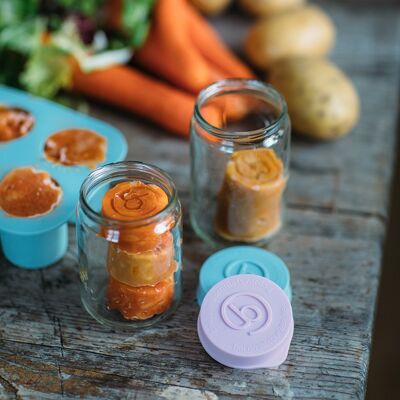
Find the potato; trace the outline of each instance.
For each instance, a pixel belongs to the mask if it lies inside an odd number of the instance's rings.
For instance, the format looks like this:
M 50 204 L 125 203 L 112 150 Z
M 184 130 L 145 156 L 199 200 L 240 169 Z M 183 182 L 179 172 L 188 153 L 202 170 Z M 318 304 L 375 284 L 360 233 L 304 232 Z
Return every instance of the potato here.
M 335 37 L 335 31 L 334 26 L 330 18 L 318 6 L 308 6 L 302 8 L 282 13 L 268 17 L 258 22 L 250 29 L 245 42 L 245 52 L 252 63 L 261 69 L 266 68 L 276 61 L 282 59 L 295 56 L 318 56 L 327 54 L 333 46 Z
M 306 0 L 239 0 L 240 6 L 247 12 L 253 15 L 258 16 L 266 16 L 284 11 L 298 7 L 304 4 Z
M 227 8 L 231 1 L 232 0 L 190 0 L 190 1 L 198 10 L 207 15 L 213 15 L 217 14 L 221 12 L 225 9 Z
M 282 60 L 274 64 L 270 69 L 269 82 L 282 93 L 286 100 L 290 117 L 294 130 L 307 136 L 318 139 L 328 140 L 342 136 L 349 132 L 355 124 L 359 115 L 359 98 L 352 83 L 340 69 L 326 59 L 314 57 L 301 57 Z

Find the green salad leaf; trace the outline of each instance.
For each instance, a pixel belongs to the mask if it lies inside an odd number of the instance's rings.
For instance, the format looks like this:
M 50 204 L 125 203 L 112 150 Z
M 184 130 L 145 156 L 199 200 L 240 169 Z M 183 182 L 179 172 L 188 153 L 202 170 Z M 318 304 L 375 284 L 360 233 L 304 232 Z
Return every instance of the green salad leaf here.
M 28 91 L 36 95 L 49 98 L 54 98 L 59 91 L 70 86 L 72 79 L 72 70 L 69 61 L 69 54 L 53 45 L 43 45 L 34 50 L 27 63 L 24 71 L 21 76 L 21 83 Z
M 150 15 L 155 3 L 155 0 L 124 0 L 123 5 L 123 11 L 122 20 L 123 28 L 129 38 L 130 42 L 133 47 L 140 47 L 144 42 L 150 29 Z
M 1 30 L 0 31 L 0 49 L 8 49 L 23 53 L 24 54 L 28 54 L 39 46 L 41 35 L 45 32 L 46 28 L 45 21 L 39 17 L 34 19 L 30 19 L 21 24 L 10 25 Z
M 39 7 L 40 0 L 0 0 L 0 29 L 14 25 L 15 25 L 26 20 L 28 17 L 37 15 Z

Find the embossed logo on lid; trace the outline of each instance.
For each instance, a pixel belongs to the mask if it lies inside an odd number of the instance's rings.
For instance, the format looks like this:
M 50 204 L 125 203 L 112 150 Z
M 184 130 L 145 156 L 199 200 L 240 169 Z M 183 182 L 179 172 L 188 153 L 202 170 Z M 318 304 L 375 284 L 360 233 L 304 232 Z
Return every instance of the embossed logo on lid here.
M 248 292 L 240 292 L 229 296 L 225 300 L 222 304 L 221 309 L 221 316 L 226 325 L 235 330 L 243 330 L 249 335 L 262 333 L 267 328 L 269 320 L 269 316 L 272 317 L 272 313 L 271 308 L 266 300 L 262 296 Z
M 258 275 L 264 277 L 268 277 L 269 274 L 267 269 L 260 264 L 249 260 L 236 260 L 228 263 L 224 266 L 223 272 L 225 277 L 229 277 L 234 275 L 243 274 L 251 274 Z
M 272 253 L 263 249 L 252 246 L 234 246 L 218 251 L 208 258 L 201 267 L 197 295 L 197 300 L 200 305 L 204 297 L 213 286 L 225 278 L 242 274 L 248 274 L 255 275 L 267 278 L 271 280 L 284 290 L 290 301 L 291 297 L 290 277 L 289 272 L 285 264 L 279 257 Z

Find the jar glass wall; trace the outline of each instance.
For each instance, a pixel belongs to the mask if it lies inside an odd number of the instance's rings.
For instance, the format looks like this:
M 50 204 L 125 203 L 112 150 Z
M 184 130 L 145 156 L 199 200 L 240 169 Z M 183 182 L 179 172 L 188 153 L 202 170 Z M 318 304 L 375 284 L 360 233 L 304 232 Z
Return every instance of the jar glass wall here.
M 284 99 L 273 87 L 257 80 L 229 79 L 213 83 L 199 94 L 191 124 L 191 193 L 190 216 L 193 228 L 200 237 L 211 245 L 222 246 L 240 242 L 260 244 L 267 241 L 282 227 L 284 202 L 283 197 L 287 182 L 290 147 L 290 124 Z
M 123 162 L 104 166 L 93 171 L 84 182 L 81 189 L 78 210 L 77 236 L 82 302 L 87 311 L 99 322 L 109 327 L 126 329 L 150 326 L 170 315 L 176 307 L 181 296 L 181 208 L 175 187 L 169 176 L 157 167 L 139 162 Z

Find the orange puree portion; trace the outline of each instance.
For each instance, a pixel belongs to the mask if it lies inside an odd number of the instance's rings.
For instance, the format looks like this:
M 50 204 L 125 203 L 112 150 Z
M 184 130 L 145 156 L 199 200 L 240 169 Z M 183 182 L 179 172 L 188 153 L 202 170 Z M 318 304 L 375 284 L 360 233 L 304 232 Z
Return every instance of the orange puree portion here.
M 34 119 L 32 115 L 28 112 L 24 110 L 17 108 L 12 108 L 4 107 L 0 106 L 0 142 L 12 140 L 18 138 L 27 134 L 32 128 L 34 124 Z
M 168 233 L 167 238 L 163 246 L 158 246 L 151 250 L 147 250 L 143 252 L 129 252 L 122 249 L 117 244 L 111 243 L 108 249 L 108 257 L 107 262 L 109 274 L 118 280 L 126 284 L 136 287 L 146 285 L 153 285 L 171 275 L 176 270 L 176 263 L 174 260 L 174 251 L 172 234 Z
M 36 169 L 29 167 L 15 169 L 5 176 L 0 183 L 0 208 L 10 215 L 18 217 L 31 217 L 46 214 L 53 210 L 60 202 L 62 195 L 62 190 L 46 171 L 37 171 Z
M 104 216 L 114 219 L 124 221 L 133 221 L 151 217 L 164 209 L 168 203 L 168 196 L 159 186 L 152 184 L 146 184 L 140 181 L 126 181 L 118 184 L 108 191 L 105 195 L 102 202 L 102 211 Z
M 112 277 L 110 277 L 107 291 L 108 307 L 111 309 L 117 309 L 125 319 L 134 320 L 134 319 L 143 320 L 150 318 L 167 310 L 170 306 L 173 300 L 174 292 L 174 280 L 172 275 L 166 279 L 161 281 L 154 286 L 149 286 L 133 287 L 120 282 Z
M 170 230 L 174 224 L 168 216 L 165 221 L 147 224 L 137 222 L 154 216 L 164 209 L 168 203 L 168 196 L 159 186 L 138 181 L 126 181 L 118 184 L 106 192 L 102 201 L 102 215 L 122 223 L 119 229 L 119 243 L 110 243 L 108 248 L 107 267 L 109 274 L 109 279 L 107 295 L 107 304 L 109 308 L 118 310 L 127 319 L 146 319 L 163 312 L 169 307 L 172 301 L 174 290 L 173 274 L 176 269 L 173 238 Z M 139 223 L 138 227 L 125 225 L 129 221 Z M 108 239 L 109 233 L 104 227 L 101 234 Z M 115 237 L 115 227 L 110 233 Z
M 70 129 L 61 131 L 49 136 L 45 144 L 44 152 L 47 159 L 52 162 L 68 166 L 73 165 L 85 165 L 91 168 L 95 168 L 97 164 L 105 160 L 106 146 L 106 139 L 94 132 L 86 129 Z
M 139 181 L 121 182 L 108 191 L 103 198 L 102 203 L 102 214 L 109 218 L 122 221 L 136 221 L 151 217 L 164 209 L 168 203 L 168 196 L 159 186 L 152 184 L 146 184 Z M 167 220 L 158 225 L 163 227 L 164 232 L 155 232 L 155 224 L 150 224 L 135 228 L 127 227 L 122 226 L 119 230 L 119 247 L 130 252 L 142 252 L 154 249 L 165 245 L 165 241 L 169 240 L 163 233 L 168 233 L 171 227 L 171 221 Z
M 222 237 L 231 241 L 255 242 L 272 234 L 278 230 L 281 224 L 281 203 L 282 195 L 286 185 L 286 178 L 284 174 L 282 161 L 278 158 L 272 149 L 260 148 L 255 149 L 236 151 L 231 157 L 227 164 L 223 184 L 218 196 L 218 201 L 215 225 L 217 233 Z

